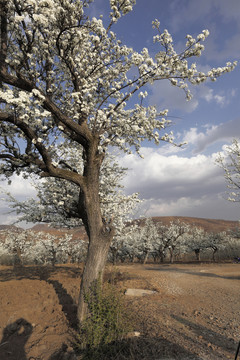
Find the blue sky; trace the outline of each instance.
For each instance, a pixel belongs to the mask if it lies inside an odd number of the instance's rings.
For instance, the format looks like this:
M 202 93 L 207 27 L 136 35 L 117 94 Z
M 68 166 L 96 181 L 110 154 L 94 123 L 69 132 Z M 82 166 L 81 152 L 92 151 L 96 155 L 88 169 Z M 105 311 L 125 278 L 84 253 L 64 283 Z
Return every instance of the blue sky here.
M 124 181 L 125 188 L 127 193 L 138 191 L 145 202 L 141 212 L 146 216 L 168 216 L 173 215 L 238 220 L 240 219 L 240 205 L 228 202 L 226 192 L 226 185 L 222 170 L 215 165 L 214 161 L 218 153 L 235 138 L 240 138 L 240 66 L 231 73 L 224 75 L 215 82 L 208 82 L 196 87 L 192 88 L 193 98 L 190 102 L 186 102 L 184 93 L 172 86 L 166 81 L 159 82 L 150 89 L 148 99 L 149 103 L 155 105 L 160 109 L 168 108 L 170 116 L 173 122 L 172 130 L 177 142 L 188 141 L 188 145 L 181 149 L 163 144 L 158 147 L 146 142 L 142 150 L 144 160 L 134 155 L 120 157 L 120 163 L 130 169 Z M 121 41 L 139 51 L 144 47 L 148 47 L 150 53 L 154 54 L 154 47 L 151 42 L 154 34 L 151 23 L 156 17 L 160 22 L 161 30 L 168 29 L 174 39 L 175 49 L 183 49 L 186 34 L 195 36 L 205 29 L 210 30 L 210 35 L 205 42 L 205 50 L 202 57 L 195 59 L 201 70 L 208 70 L 212 67 L 224 66 L 226 62 L 240 59 L 240 0 L 136 0 L 136 4 L 132 12 L 120 19 L 113 29 Z M 97 17 L 102 13 L 106 19 L 109 12 L 109 0 L 96 0 L 90 8 L 90 14 Z M 11 190 L 15 196 L 20 197 L 27 190 L 29 197 L 34 193 L 29 184 L 17 178 L 11 185 Z M 0 203 L 0 223 L 10 223 L 13 215 L 3 215 L 5 208 L 4 203 Z M 7 188 L 6 182 L 2 182 L 3 187 Z

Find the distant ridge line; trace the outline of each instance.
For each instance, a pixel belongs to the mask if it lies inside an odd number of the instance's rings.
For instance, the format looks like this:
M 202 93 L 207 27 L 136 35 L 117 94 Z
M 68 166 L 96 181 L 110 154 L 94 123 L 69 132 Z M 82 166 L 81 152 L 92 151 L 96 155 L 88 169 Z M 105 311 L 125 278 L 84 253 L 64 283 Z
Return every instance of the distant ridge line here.
M 182 216 L 154 216 L 150 218 L 152 218 L 154 222 L 159 223 L 157 222 L 161 222 L 164 224 L 168 224 L 172 221 L 176 221 L 179 220 L 188 224 L 192 226 L 202 227 L 205 231 L 214 232 L 218 232 L 230 230 L 234 230 L 240 227 L 239 221 L 234 220 L 214 219 L 194 217 Z M 54 233 L 58 235 L 62 233 L 66 234 L 67 233 L 71 233 L 76 239 L 78 236 L 87 237 L 83 226 L 81 227 L 71 229 L 61 228 L 59 227 L 55 228 L 48 225 L 50 224 L 44 224 L 40 223 L 35 225 L 31 228 L 27 230 L 32 230 L 38 232 L 42 231 L 47 232 Z M 13 225 L 0 225 L 0 230 L 24 230 L 20 227 L 17 227 Z M 139 219 L 135 219 L 127 223 L 134 223 L 138 222 L 141 227 L 144 223 L 144 222 L 147 217 Z

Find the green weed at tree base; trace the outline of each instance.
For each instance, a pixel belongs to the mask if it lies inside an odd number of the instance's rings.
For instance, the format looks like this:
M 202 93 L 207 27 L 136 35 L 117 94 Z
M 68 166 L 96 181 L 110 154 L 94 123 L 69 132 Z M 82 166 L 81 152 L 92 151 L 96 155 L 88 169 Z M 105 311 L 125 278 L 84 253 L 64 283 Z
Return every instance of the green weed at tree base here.
M 130 318 L 124 306 L 124 294 L 116 289 L 112 284 L 106 283 L 102 285 L 99 277 L 99 280 L 93 282 L 88 292 L 84 295 L 84 299 L 88 306 L 88 316 L 81 326 L 77 342 L 77 346 L 83 355 L 83 359 L 97 359 L 110 357 L 112 353 L 118 353 L 121 349 L 122 345 L 119 344 L 124 338 L 128 332 L 132 331 L 131 322 Z

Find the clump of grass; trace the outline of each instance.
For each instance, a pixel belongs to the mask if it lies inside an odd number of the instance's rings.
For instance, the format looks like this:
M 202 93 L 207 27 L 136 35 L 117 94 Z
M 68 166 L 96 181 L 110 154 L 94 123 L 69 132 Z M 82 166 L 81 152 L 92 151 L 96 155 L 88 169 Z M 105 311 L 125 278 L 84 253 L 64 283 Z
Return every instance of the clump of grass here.
M 132 331 L 131 321 L 129 316 L 126 312 L 124 304 L 124 294 L 117 289 L 114 285 L 107 283 L 102 284 L 99 277 L 99 279 L 93 282 L 89 290 L 85 295 L 85 301 L 88 306 L 88 315 L 85 321 L 81 324 L 80 333 L 78 339 L 78 347 L 80 348 L 83 355 L 83 359 L 102 359 L 110 358 L 113 353 L 119 352 L 119 344 L 128 332 Z

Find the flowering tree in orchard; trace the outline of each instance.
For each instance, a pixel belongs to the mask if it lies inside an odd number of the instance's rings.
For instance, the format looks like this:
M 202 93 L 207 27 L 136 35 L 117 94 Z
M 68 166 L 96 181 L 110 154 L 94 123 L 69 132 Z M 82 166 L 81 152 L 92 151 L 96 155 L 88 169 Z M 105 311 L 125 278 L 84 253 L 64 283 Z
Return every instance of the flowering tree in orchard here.
M 185 245 L 187 249 L 187 251 L 194 252 L 196 257 L 196 260 L 199 261 L 201 260 L 201 252 L 207 248 L 206 240 L 208 235 L 206 231 L 201 227 L 195 226 L 191 226 L 188 233 L 185 237 Z
M 232 144 L 225 149 L 225 153 L 220 153 L 216 161 L 216 162 L 224 171 L 224 175 L 226 180 L 228 184 L 229 191 L 229 195 L 228 200 L 234 202 L 240 202 L 240 145 L 239 140 L 233 138 Z
M 153 248 L 154 242 L 156 242 L 158 237 L 157 227 L 156 227 L 152 218 L 147 218 L 146 220 L 145 218 L 144 226 L 138 228 L 138 242 L 137 246 L 138 248 L 138 252 L 142 260 L 143 264 L 145 264 L 151 251 Z
M 85 256 L 86 252 L 86 242 L 82 240 L 75 241 L 72 239 L 72 235 L 67 234 L 63 237 L 59 238 L 59 236 L 43 232 L 37 232 L 29 230 L 24 230 L 16 228 L 13 232 L 13 229 L 2 231 L 1 242 L 1 246 L 2 250 L 6 250 L 12 257 L 13 265 L 23 265 L 25 261 L 26 263 L 45 264 L 50 263 L 53 267 L 59 260 L 63 261 L 67 261 L 70 259 L 77 259 L 81 256 Z
M 108 259 L 114 264 L 116 264 L 119 259 L 123 262 L 127 259 L 131 261 L 135 260 L 134 259 L 135 254 L 134 247 L 135 249 L 136 238 L 138 235 L 136 232 L 136 228 L 138 227 L 135 223 L 129 224 L 124 223 L 121 227 L 118 226 L 116 233 L 110 245 L 109 250 L 109 254 Z
M 145 48 L 139 53 L 121 43 L 112 30 L 115 23 L 131 10 L 136 0 L 110 0 L 111 13 L 108 27 L 104 27 L 101 19 L 87 17 L 85 9 L 93 0 L 0 0 L 1 31 L 0 48 L 0 80 L 1 84 L 0 97 L 0 156 L 1 162 L 0 173 L 8 177 L 15 173 L 32 174 L 66 180 L 79 187 L 78 214 L 82 220 L 89 238 L 88 254 L 82 279 L 78 309 L 78 320 L 82 320 L 86 313 L 83 294 L 89 286 L 103 271 L 109 247 L 115 231 L 111 217 L 104 219 L 101 208 L 99 190 L 101 168 L 108 146 L 115 146 L 126 152 L 133 150 L 140 152 L 141 142 L 146 139 L 157 143 L 161 140 L 172 142 L 171 136 L 161 132 L 169 123 L 166 110 L 159 113 L 154 106 L 144 106 L 143 98 L 147 96 L 144 86 L 160 80 L 167 79 L 175 86 L 182 88 L 190 99 L 187 83 L 198 84 L 210 79 L 214 80 L 222 74 L 232 70 L 236 64 L 227 63 L 223 68 L 214 68 L 207 73 L 199 72 L 194 62 L 188 63 L 188 58 L 199 57 L 204 47 L 202 43 L 209 34 L 206 29 L 195 39 L 188 34 L 185 49 L 179 53 L 174 50 L 172 37 L 167 30 L 160 32 L 160 25 L 158 21 L 152 22 L 157 34 L 153 38 L 156 48 L 154 59 Z M 56 146 L 61 139 L 67 145 L 82 145 L 83 172 L 79 173 L 66 164 L 62 163 Z M 138 93 L 139 98 L 133 107 L 129 101 Z
M 7 230 L 9 231 L 4 232 L 4 240 L 2 244 L 3 248 L 7 250 L 12 256 L 13 265 L 23 265 L 23 259 L 25 251 L 29 245 L 29 240 L 27 231 L 23 231 L 20 229 L 15 229 L 15 231 Z
M 169 225 L 164 225 L 160 223 L 158 226 L 158 238 L 154 246 L 156 252 L 157 250 L 158 254 L 158 255 L 161 261 L 163 261 L 163 257 L 166 255 L 166 251 L 170 252 L 169 253 L 169 260 L 172 264 L 174 260 L 174 256 L 178 247 L 183 243 L 183 235 L 187 233 L 189 230 L 189 226 L 183 222 L 179 220 L 175 221 L 171 221 Z
M 49 223 L 53 226 L 58 227 L 66 227 L 70 228 L 82 226 L 83 223 L 78 210 L 79 187 L 75 184 L 63 179 L 48 177 L 40 181 L 35 181 L 31 184 L 35 187 L 38 196 L 24 201 L 19 201 L 12 196 L 11 193 L 5 193 L 9 206 L 20 215 L 17 222 L 23 221 L 36 223 L 41 222 Z M 131 195 L 126 195 L 122 192 L 123 187 L 120 183 L 126 173 L 126 169 L 119 166 L 114 155 L 106 154 L 101 168 L 99 180 L 99 197 L 102 215 L 105 220 L 112 218 L 116 233 L 122 233 L 125 223 L 140 201 L 136 192 Z M 57 152 L 61 159 L 61 164 L 68 168 L 70 168 L 79 173 L 83 173 L 82 147 L 77 145 L 71 147 L 71 143 L 66 149 L 66 144 L 60 143 L 57 147 Z
M 220 249 L 224 249 L 229 241 L 230 240 L 230 236 L 228 236 L 226 232 L 222 231 L 223 232 L 215 233 L 210 232 L 207 234 L 206 241 L 206 248 L 211 250 L 212 252 L 212 261 L 216 261 L 216 254 L 219 250 Z

